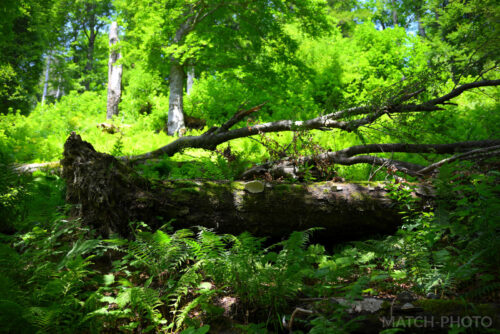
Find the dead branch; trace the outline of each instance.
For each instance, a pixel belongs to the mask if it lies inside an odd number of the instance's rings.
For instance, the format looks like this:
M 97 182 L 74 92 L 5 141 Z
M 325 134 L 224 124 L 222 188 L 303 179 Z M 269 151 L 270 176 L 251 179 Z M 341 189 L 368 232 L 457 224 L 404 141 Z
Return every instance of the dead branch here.
M 14 169 L 17 173 L 32 173 L 39 170 L 48 169 L 54 170 L 55 169 L 60 169 L 61 165 L 59 160 L 54 162 L 40 163 L 24 164 L 15 166 Z
M 432 164 L 423 169 L 418 171 L 417 173 L 423 175 L 427 174 L 446 163 L 449 163 L 461 159 L 468 159 L 487 158 L 500 155 L 500 145 L 493 146 L 474 150 L 469 151 L 465 153 L 455 155 Z
M 136 162 L 164 155 L 171 156 L 187 148 L 200 148 L 213 150 L 220 144 L 234 139 L 246 137 L 262 133 L 302 130 L 325 129 L 339 129 L 350 132 L 354 131 L 360 127 L 373 123 L 385 114 L 420 112 L 429 112 L 444 109 L 439 106 L 458 96 L 464 92 L 475 88 L 500 85 L 500 80 L 485 80 L 462 85 L 454 89 L 449 93 L 421 104 L 401 104 L 381 106 L 361 106 L 331 113 L 304 121 L 283 120 L 243 127 L 231 130 L 230 128 L 249 114 L 259 110 L 263 105 L 257 106 L 246 111 L 237 113 L 220 128 L 212 128 L 200 136 L 185 136 L 154 151 L 131 157 L 123 157 L 124 160 Z M 421 89 L 402 100 L 406 100 L 421 93 Z M 353 117 L 366 115 L 362 118 L 348 119 Z
M 315 313 L 314 311 L 302 308 L 297 307 L 293 312 L 290 318 L 288 325 L 286 326 L 284 326 L 288 328 L 290 334 L 293 333 L 293 321 L 297 313 L 303 313 L 308 314 L 310 315 Z M 286 321 L 283 321 L 285 325 L 286 325 Z
M 245 117 L 251 114 L 260 110 L 267 102 L 264 102 L 264 103 L 244 111 L 240 111 L 235 114 L 230 120 L 225 123 L 219 128 L 216 130 L 218 134 L 219 133 L 225 132 L 231 128 L 232 126 L 236 124 L 240 121 Z
M 313 165 L 318 161 L 326 161 L 332 164 L 351 165 L 363 163 L 381 166 L 391 167 L 410 176 L 423 176 L 428 174 L 445 163 L 461 159 L 474 159 L 478 157 L 491 157 L 500 155 L 500 140 L 485 140 L 481 141 L 470 141 L 447 144 L 407 144 L 403 143 L 389 144 L 375 144 L 354 146 L 341 150 L 333 152 L 327 152 L 313 156 L 305 156 L 299 159 L 287 159 L 271 162 L 251 168 L 242 174 L 242 179 L 249 179 L 267 172 L 276 177 L 285 176 L 295 177 L 300 166 L 308 164 Z M 403 161 L 366 154 L 375 153 L 417 153 L 452 154 L 459 152 L 465 152 L 432 164 L 427 167 Z

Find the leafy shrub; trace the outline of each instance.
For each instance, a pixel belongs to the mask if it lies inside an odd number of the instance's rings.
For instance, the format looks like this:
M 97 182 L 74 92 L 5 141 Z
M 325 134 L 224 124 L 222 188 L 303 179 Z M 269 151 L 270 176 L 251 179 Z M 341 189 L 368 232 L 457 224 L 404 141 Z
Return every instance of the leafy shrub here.
M 122 100 L 120 103 L 120 109 L 126 111 L 126 113 L 136 117 L 140 114 L 149 114 L 156 108 L 154 98 L 161 93 L 162 83 L 158 73 L 152 73 L 142 68 L 141 63 L 137 63 L 132 68 L 128 68 L 124 71 L 123 80 L 123 84 L 124 88 Z
M 207 74 L 198 79 L 193 87 L 192 93 L 185 98 L 185 110 L 188 115 L 208 120 L 207 124 L 209 127 L 215 124 L 221 124 L 228 120 L 239 110 L 243 108 L 243 104 L 250 107 L 261 103 L 244 84 L 228 75 L 222 73 L 215 76 Z
M 463 165 L 441 167 L 440 178 L 436 181 L 438 190 L 438 206 L 435 212 L 423 211 L 419 204 L 411 195 L 412 189 L 408 184 L 396 184 L 390 187 L 391 191 L 390 195 L 399 203 L 401 212 L 405 215 L 405 223 L 397 233 L 382 240 L 355 242 L 341 250 L 324 264 L 339 270 L 345 265 L 349 266 L 349 270 L 336 272 L 336 276 L 351 279 L 359 275 L 367 275 L 370 279 L 370 293 L 377 293 L 377 289 L 387 289 L 386 281 L 403 282 L 418 294 L 426 294 L 430 292 L 440 296 L 453 295 L 466 287 L 471 287 L 467 297 L 481 298 L 498 287 L 498 261 L 488 256 L 493 250 L 498 248 L 499 232 L 498 218 L 500 211 L 500 204 L 498 200 L 498 172 L 491 172 L 484 174 L 472 172 Z M 390 284 L 392 290 L 395 284 Z
M 9 64 L 0 64 L 0 105 L 2 106 L 0 109 L 0 114 L 6 114 L 9 110 L 27 109 L 30 102 L 31 102 L 27 92 L 22 85 L 22 81 L 20 82 L 17 74 L 13 67 Z M 6 108 L 9 106 L 9 109 Z

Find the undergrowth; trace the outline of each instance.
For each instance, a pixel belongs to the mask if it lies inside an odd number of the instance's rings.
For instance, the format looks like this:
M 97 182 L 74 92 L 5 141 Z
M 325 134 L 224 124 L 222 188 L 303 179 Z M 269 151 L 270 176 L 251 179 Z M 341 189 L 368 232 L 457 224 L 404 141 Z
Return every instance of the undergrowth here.
M 436 210 L 422 209 L 411 195 L 411 183 L 393 183 L 390 194 L 397 200 L 407 219 L 395 235 L 382 239 L 351 243 L 338 247 L 331 255 L 320 245 L 310 243 L 310 234 L 321 233 L 313 230 L 293 232 L 287 239 L 267 247 L 265 240 L 246 233 L 238 236 L 217 234 L 205 228 L 172 231 L 168 224 L 156 231 L 150 231 L 148 226 L 142 223 L 133 224 L 134 237 L 130 240 L 113 237 L 104 240 L 96 237 L 79 219 L 68 219 L 65 206 L 60 206 L 63 191 L 56 176 L 40 172 L 18 187 L 24 194 L 12 193 L 13 180 L 4 172 L 0 178 L 2 186 L 2 205 L 15 231 L 0 235 L 0 321 L 3 325 L 1 332 L 31 333 L 88 332 L 165 332 L 204 333 L 225 326 L 244 333 L 284 332 L 298 299 L 315 298 L 314 311 L 295 319 L 294 332 L 327 333 L 350 333 L 363 319 L 348 317 L 344 306 L 324 302 L 331 297 L 340 297 L 352 300 L 365 296 L 392 297 L 405 290 L 422 297 L 430 293 L 444 299 L 462 299 L 466 301 L 489 301 L 494 297 L 499 285 L 498 258 L 490 256 L 499 249 L 499 172 L 477 173 L 461 165 L 443 167 L 435 185 L 440 195 Z M 55 193 L 45 203 L 51 214 L 46 215 L 36 197 L 49 192 Z M 29 209 L 25 215 L 11 208 L 23 205 Z

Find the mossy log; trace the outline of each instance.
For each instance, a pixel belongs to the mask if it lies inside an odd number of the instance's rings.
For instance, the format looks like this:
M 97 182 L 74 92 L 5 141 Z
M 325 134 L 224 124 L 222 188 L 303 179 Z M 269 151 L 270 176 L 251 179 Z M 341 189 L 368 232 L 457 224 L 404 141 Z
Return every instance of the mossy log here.
M 173 219 L 175 228 L 185 228 L 199 225 L 212 228 L 221 233 L 237 234 L 247 231 L 260 236 L 283 237 L 295 230 L 303 230 L 314 227 L 325 228 L 319 233 L 322 237 L 334 240 L 345 240 L 393 232 L 401 222 L 397 207 L 388 197 L 383 185 L 375 183 L 343 183 L 323 182 L 303 184 L 293 183 L 270 183 L 262 181 L 238 182 L 188 180 L 153 182 L 144 178 L 133 169 L 109 155 L 95 151 L 91 144 L 81 140 L 80 136 L 72 133 L 65 144 L 64 158 L 62 162 L 64 178 L 67 184 L 67 201 L 76 205 L 82 218 L 102 235 L 106 236 L 115 231 L 123 236 L 130 236 L 129 221 L 145 222 L 154 229 Z

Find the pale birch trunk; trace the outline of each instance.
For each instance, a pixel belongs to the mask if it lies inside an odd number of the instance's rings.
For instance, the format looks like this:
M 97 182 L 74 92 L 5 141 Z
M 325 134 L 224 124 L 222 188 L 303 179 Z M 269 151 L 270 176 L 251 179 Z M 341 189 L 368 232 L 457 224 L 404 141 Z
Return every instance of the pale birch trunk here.
M 176 133 L 182 136 L 185 129 L 183 106 L 184 83 L 185 73 L 179 59 L 171 55 L 170 59 L 171 63 L 169 79 L 169 106 L 167 126 L 167 134 L 171 136 L 175 135 Z M 174 36 L 174 43 L 180 44 L 187 34 L 193 29 L 193 28 L 190 21 L 181 25 Z
M 62 95 L 61 86 L 62 81 L 61 76 L 59 76 L 57 89 L 55 98 L 56 102 L 60 97 Z
M 168 117 L 167 130 L 167 134 L 171 136 L 175 135 L 177 133 L 181 134 L 180 130 L 185 128 L 183 110 L 183 94 L 184 72 L 182 67 L 178 62 L 173 62 L 171 66 L 170 74 L 169 79 L 170 88 L 169 105 Z
M 110 119 L 114 116 L 118 115 L 118 108 L 121 96 L 121 91 L 122 65 L 116 65 L 116 63 L 121 57 L 121 53 L 112 47 L 118 42 L 118 29 L 117 22 L 113 22 L 110 27 L 109 39 L 109 43 L 111 50 L 108 65 L 108 86 L 107 107 L 107 111 L 106 118 Z
M 48 90 L 49 79 L 50 77 L 50 67 L 52 55 L 52 51 L 47 55 L 47 59 L 46 66 L 44 80 L 44 84 L 42 97 L 41 104 L 44 105 Z
M 189 65 L 191 66 L 188 66 L 187 79 L 186 94 L 188 95 L 190 94 L 194 83 L 195 75 L 195 69 L 193 65 Z

